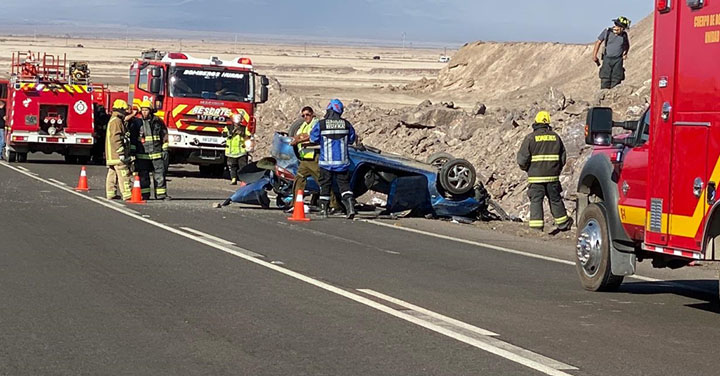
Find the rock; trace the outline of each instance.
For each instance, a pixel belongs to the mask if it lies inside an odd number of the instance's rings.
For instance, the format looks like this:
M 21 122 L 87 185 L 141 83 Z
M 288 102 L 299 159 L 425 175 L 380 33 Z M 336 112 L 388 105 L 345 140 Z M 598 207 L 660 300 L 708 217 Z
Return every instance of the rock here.
M 452 100 L 448 102 L 442 102 L 441 105 L 447 108 L 451 109 L 455 109 L 457 108 Z
M 578 116 L 583 114 L 588 108 L 590 104 L 584 103 L 575 103 L 575 104 L 568 106 L 564 111 L 565 114 Z
M 400 122 L 408 128 L 433 128 L 445 125 L 449 125 L 464 114 L 463 112 L 458 112 L 444 108 L 429 107 L 431 108 L 420 109 L 404 115 L 400 117 Z
M 485 104 L 481 103 L 477 103 L 475 107 L 472 112 L 472 115 L 485 115 L 487 108 Z
M 417 106 L 418 108 L 422 108 L 429 107 L 433 105 L 431 101 L 428 99 L 426 99 Z

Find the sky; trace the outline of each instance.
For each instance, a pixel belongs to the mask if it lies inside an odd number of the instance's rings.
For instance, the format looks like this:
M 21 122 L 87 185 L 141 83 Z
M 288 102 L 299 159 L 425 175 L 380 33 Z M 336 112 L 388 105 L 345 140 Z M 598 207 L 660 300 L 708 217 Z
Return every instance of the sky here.
M 18 25 L 28 28 L 48 24 L 48 19 L 38 19 L 37 15 L 54 15 L 52 22 L 61 34 L 63 26 L 85 26 L 99 24 L 121 28 L 146 27 L 251 34 L 305 36 L 333 39 L 371 39 L 401 42 L 404 34 L 406 43 L 425 42 L 460 44 L 476 40 L 499 41 L 546 41 L 570 43 L 589 43 L 618 16 L 623 15 L 636 22 L 649 15 L 653 9 L 654 1 L 649 0 L 360 0 L 94 0 L 0 0 L 0 24 L 5 32 L 9 26 Z

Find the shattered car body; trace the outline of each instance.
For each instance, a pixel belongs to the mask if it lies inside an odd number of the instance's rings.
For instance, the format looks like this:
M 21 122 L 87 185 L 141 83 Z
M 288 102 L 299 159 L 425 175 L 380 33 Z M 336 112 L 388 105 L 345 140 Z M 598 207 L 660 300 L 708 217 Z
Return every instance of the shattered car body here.
M 370 191 L 387 195 L 386 213 L 396 213 L 410 210 L 413 215 L 429 215 L 439 217 L 462 216 L 476 218 L 482 213 L 487 211 L 489 196 L 481 185 L 475 185 L 475 171 L 467 161 L 459 160 L 453 165 L 450 160 L 443 168 L 397 155 L 384 153 L 373 148 L 361 145 L 349 147 L 351 179 L 351 186 L 356 198 Z M 267 206 L 270 201 L 265 191 L 271 189 L 277 194 L 277 206 L 288 207 L 293 202 L 292 182 L 299 165 L 294 146 L 289 145 L 292 139 L 278 132 L 274 135 L 271 152 L 274 168 L 259 179 L 239 189 L 233 197 L 235 202 L 252 203 Z M 319 190 L 317 182 L 309 177 L 305 196 L 316 194 Z

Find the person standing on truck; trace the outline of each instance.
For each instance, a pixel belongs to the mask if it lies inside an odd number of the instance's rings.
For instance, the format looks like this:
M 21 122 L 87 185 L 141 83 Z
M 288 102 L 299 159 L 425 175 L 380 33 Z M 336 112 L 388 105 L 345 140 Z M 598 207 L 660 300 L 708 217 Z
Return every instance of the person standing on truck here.
M 350 164 L 348 146 L 356 141 L 356 133 L 351 123 L 342 117 L 344 107 L 340 99 L 333 99 L 329 103 L 325 117 L 313 126 L 309 137 L 310 141 L 321 146 L 318 164 L 320 168 L 319 184 L 321 189 L 319 200 L 321 208 L 321 217 L 327 218 L 333 180 L 338 184 L 340 190 L 342 201 L 346 209 L 346 218 L 353 219 L 356 213 L 355 208 L 355 201 L 353 192 L 350 188 Z
M 310 133 L 312 129 L 318 121 L 313 109 L 308 106 L 304 106 L 301 111 L 303 122 L 298 129 L 291 142 L 291 145 L 296 146 L 300 161 L 293 185 L 292 191 L 294 196 L 300 189 L 304 191 L 309 177 L 313 177 L 318 184 L 320 180 L 319 153 L 319 148 L 313 148 L 310 139 Z M 329 211 L 341 210 L 339 203 L 337 201 L 335 193 L 331 190 L 330 206 Z M 289 211 L 292 211 L 292 206 Z
M 597 65 L 601 65 L 597 56 L 600 49 L 601 43 L 605 45 L 604 51 L 601 58 L 602 62 L 599 73 L 601 81 L 601 89 L 610 89 L 620 84 L 625 78 L 624 61 L 627 57 L 630 47 L 629 37 L 626 30 L 630 27 L 631 21 L 625 17 L 621 16 L 613 20 L 614 26 L 604 30 L 600 33 L 594 47 L 592 58 Z
M 4 159 L 5 136 L 6 113 L 5 104 L 4 100 L 0 100 L 0 160 Z
M 105 146 L 106 164 L 108 168 L 106 180 L 106 198 L 111 199 L 117 198 L 116 192 L 119 192 L 123 200 L 129 200 L 131 196 L 130 155 L 130 146 L 128 140 L 128 131 L 124 121 L 128 111 L 128 104 L 123 100 L 118 99 L 113 102 L 112 114 L 106 128 Z
M 246 146 L 246 140 L 250 140 L 252 134 L 248 128 L 246 122 L 244 125 L 244 117 L 240 114 L 236 114 L 232 116 L 232 120 L 230 124 L 225 126 L 222 133 L 225 138 L 225 154 L 228 167 L 230 171 L 231 185 L 237 185 L 238 177 L 238 171 L 241 171 L 248 163 L 248 152 Z
M 154 115 L 153 106 L 149 100 L 143 100 L 140 105 L 140 110 L 141 117 L 133 119 L 133 126 L 131 127 L 132 137 L 135 147 L 135 167 L 140 176 L 140 180 L 143 199 L 149 199 L 153 190 L 150 187 L 150 173 L 153 172 L 154 186 L 154 197 L 159 200 L 168 200 L 166 180 L 165 155 L 168 149 L 168 133 L 167 128 L 162 120 L 158 117 Z
M 533 132 L 525 138 L 517 155 L 517 162 L 521 169 L 528 173 L 528 194 L 530 201 L 530 228 L 543 231 L 544 223 L 543 203 L 546 196 L 548 197 L 552 214 L 558 230 L 567 231 L 571 229 L 573 221 L 568 215 L 561 195 L 562 189 L 559 179 L 560 174 L 566 162 L 566 153 L 564 145 L 559 135 L 550 128 L 550 114 L 546 111 L 541 111 L 537 114 L 533 128 Z

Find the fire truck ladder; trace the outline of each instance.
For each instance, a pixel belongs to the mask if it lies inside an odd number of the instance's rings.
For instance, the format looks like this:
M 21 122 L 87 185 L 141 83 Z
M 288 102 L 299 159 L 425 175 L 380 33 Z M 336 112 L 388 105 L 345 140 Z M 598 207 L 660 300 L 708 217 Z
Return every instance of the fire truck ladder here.
M 67 65 L 66 55 L 63 55 L 62 59 L 58 56 L 37 52 L 28 51 L 13 53 L 11 64 L 11 75 L 21 81 L 46 82 L 61 82 L 66 80 L 67 74 L 66 63 Z

